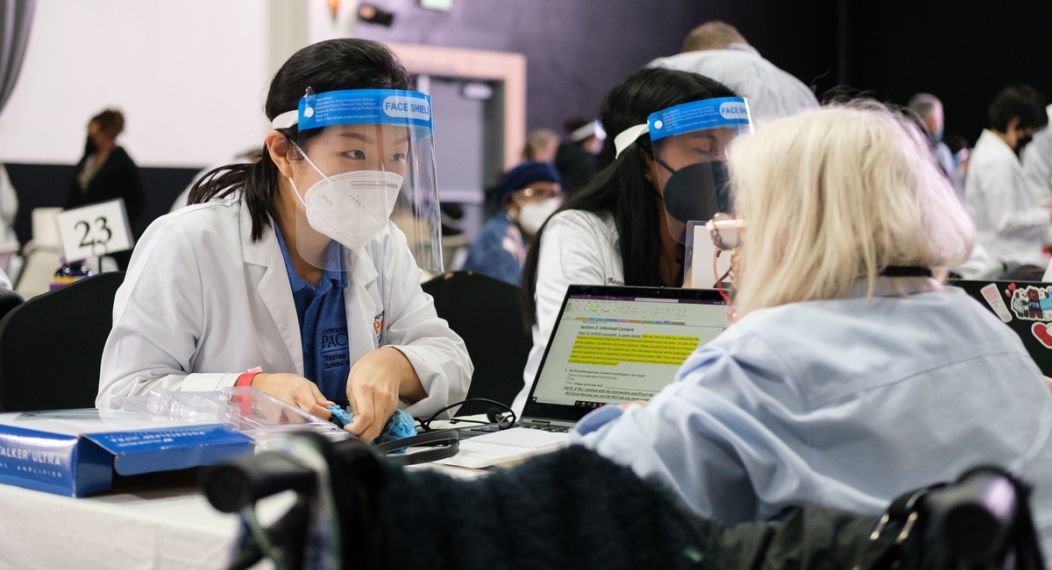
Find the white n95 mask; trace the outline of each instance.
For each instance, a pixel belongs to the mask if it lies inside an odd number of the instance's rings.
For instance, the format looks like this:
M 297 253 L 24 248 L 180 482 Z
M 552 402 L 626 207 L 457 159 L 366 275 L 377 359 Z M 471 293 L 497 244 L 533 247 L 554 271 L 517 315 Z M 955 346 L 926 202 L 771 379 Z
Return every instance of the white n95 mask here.
M 359 250 L 366 243 L 384 233 L 383 226 L 397 224 L 400 236 L 406 236 L 405 245 L 421 269 L 440 273 L 444 270 L 441 242 L 441 227 L 432 118 L 432 99 L 424 93 L 398 89 L 341 89 L 318 91 L 312 86 L 305 86 L 303 95 L 295 105 L 271 118 L 270 128 L 283 135 L 289 148 L 299 151 L 288 156 L 289 160 L 299 159 L 301 154 L 325 180 L 313 186 L 296 177 L 305 192 L 297 195 L 304 211 L 296 214 L 293 220 L 281 220 L 285 245 L 297 249 L 302 261 L 319 268 L 346 271 L 344 249 Z M 313 154 L 307 156 L 299 142 L 308 140 Z M 324 171 L 310 159 L 324 157 Z M 295 172 L 302 173 L 301 164 L 295 164 Z
M 403 179 L 399 174 L 387 171 L 357 170 L 328 177 L 323 174 L 321 179 L 307 190 L 301 198 L 293 180 L 289 179 L 297 196 L 304 205 L 308 223 L 315 230 L 353 251 L 360 249 L 386 226 L 393 211 Z M 308 158 L 310 165 L 320 172 Z
M 562 199 L 558 197 L 553 197 L 541 201 L 525 203 L 521 205 L 517 218 L 517 222 L 524 231 L 532 236 L 537 234 L 541 227 L 548 218 L 558 210 L 562 203 Z

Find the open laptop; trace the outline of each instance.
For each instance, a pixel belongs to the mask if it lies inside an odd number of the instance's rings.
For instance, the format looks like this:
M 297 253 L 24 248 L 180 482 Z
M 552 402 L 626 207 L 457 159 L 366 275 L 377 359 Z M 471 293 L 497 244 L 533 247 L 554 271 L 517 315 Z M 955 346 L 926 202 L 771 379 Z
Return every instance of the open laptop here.
M 459 455 L 444 461 L 450 464 L 476 468 L 504 461 L 515 454 L 517 446 L 524 456 L 566 442 L 569 429 L 588 412 L 603 405 L 649 399 L 670 383 L 685 360 L 697 347 L 715 338 L 729 325 L 726 303 L 716 290 L 696 289 L 571 285 L 568 290 L 523 411 L 514 428 L 486 434 L 463 442 Z
M 1031 357 L 1045 376 L 1052 376 L 1052 283 L 1013 281 L 977 281 L 959 280 L 949 284 L 961 288 L 996 315 L 1009 327 L 1019 335 Z
M 671 382 L 687 357 L 699 346 L 715 338 L 729 325 L 726 303 L 716 290 L 697 289 L 591 286 L 572 285 L 568 290 L 519 422 L 524 427 L 566 431 L 591 410 L 607 404 L 649 399 Z

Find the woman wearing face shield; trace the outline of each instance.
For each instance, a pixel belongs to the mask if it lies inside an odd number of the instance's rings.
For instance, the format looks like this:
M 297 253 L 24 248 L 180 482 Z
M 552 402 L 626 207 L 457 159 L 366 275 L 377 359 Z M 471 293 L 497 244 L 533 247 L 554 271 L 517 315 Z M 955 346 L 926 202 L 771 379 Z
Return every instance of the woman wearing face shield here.
M 768 519 L 791 505 L 813 504 L 877 514 L 898 494 L 953 478 L 976 464 L 1003 465 L 1038 483 L 1052 480 L 1052 400 L 1041 374 L 1016 334 L 961 290 L 944 285 L 936 276 L 968 257 L 974 241 L 974 226 L 927 150 L 926 141 L 915 127 L 874 103 L 809 111 L 778 121 L 732 143 L 730 155 L 735 218 L 713 226 L 716 246 L 737 249 L 733 305 L 739 318 L 716 339 L 697 349 L 677 374 L 677 380 L 644 405 L 607 406 L 585 417 L 575 428 L 579 439 L 588 447 L 674 489 L 694 511 L 723 523 Z M 1039 484 L 1032 502 L 1046 549 L 1052 545 L 1052 487 Z
M 501 208 L 484 226 L 472 244 L 463 269 L 480 273 L 516 286 L 520 286 L 522 266 L 533 238 L 546 220 L 562 203 L 561 178 L 550 163 L 535 161 L 525 161 L 506 173 L 496 189 L 496 198 Z
M 426 230 L 437 218 L 429 98 L 408 90 L 407 72 L 381 43 L 341 38 L 318 43 L 298 51 L 279 70 L 271 84 L 264 110 L 272 124 L 260 162 L 222 167 L 205 176 L 190 193 L 191 206 L 156 220 L 137 244 L 127 276 L 115 299 L 113 328 L 104 350 L 97 406 L 119 407 L 121 397 L 141 395 L 153 389 L 210 390 L 251 385 L 321 417 L 329 417 L 326 405 L 350 405 L 356 417 L 348 429 L 368 441 L 376 437 L 396 408 L 424 417 L 464 397 L 473 368 L 463 343 L 436 314 L 431 300 L 419 287 L 421 272 L 413 253 L 425 261 L 438 240 Z M 404 234 L 388 220 L 397 206 L 421 214 L 422 224 L 410 228 L 417 248 L 412 251 Z
M 749 120 L 735 117 L 729 124 L 685 129 L 685 133 L 665 137 L 659 149 L 652 145 L 648 119 L 660 111 L 686 105 L 688 110 L 701 106 L 701 117 L 720 105 L 712 101 L 736 97 L 734 92 L 718 82 L 694 73 L 663 69 L 646 69 L 634 72 L 616 84 L 605 97 L 600 114 L 604 130 L 612 136 L 618 154 L 613 164 L 598 173 L 586 186 L 569 198 L 538 232 L 523 269 L 523 301 L 527 320 L 532 326 L 533 345 L 524 370 L 524 386 L 512 405 L 519 413 L 524 406 L 569 284 L 583 284 L 680 287 L 684 282 L 683 265 L 686 220 L 706 221 L 715 208 L 726 144 Z

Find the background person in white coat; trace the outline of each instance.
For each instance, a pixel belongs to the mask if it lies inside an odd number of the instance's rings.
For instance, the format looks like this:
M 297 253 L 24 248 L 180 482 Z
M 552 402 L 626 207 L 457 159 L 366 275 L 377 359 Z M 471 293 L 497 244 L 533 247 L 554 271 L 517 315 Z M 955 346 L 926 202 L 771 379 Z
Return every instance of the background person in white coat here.
M 989 255 L 994 265 L 1000 267 L 1003 276 L 1010 279 L 1038 280 L 1047 265 L 1041 247 L 1052 242 L 1052 201 L 1049 196 L 1030 183 L 1024 173 L 1017 154 L 1025 147 L 1036 131 L 1048 123 L 1043 96 L 1030 86 L 1007 86 L 996 96 L 989 108 L 989 128 L 983 131 L 971 155 L 964 196 L 968 210 L 976 226 L 976 241 Z
M 568 286 L 574 284 L 654 286 L 681 286 L 684 280 L 683 267 L 684 246 L 672 233 L 663 198 L 664 188 L 672 176 L 671 171 L 655 162 L 649 136 L 643 133 L 627 145 L 612 164 L 603 170 L 549 218 L 535 238 L 523 269 L 523 300 L 527 318 L 532 326 L 533 345 L 524 368 L 524 387 L 511 406 L 519 413 L 524 407 Z M 690 72 L 653 68 L 634 72 L 614 85 L 603 102 L 600 114 L 604 130 L 612 136 L 645 123 L 652 113 L 677 105 L 719 97 L 735 97 L 731 89 L 709 78 Z M 722 157 L 722 146 L 693 149 L 695 160 L 702 160 L 707 152 L 713 158 Z M 673 160 L 665 163 L 674 170 L 689 164 Z
M 877 109 L 825 108 L 781 120 L 735 142 L 730 153 L 736 215 L 744 222 L 736 265 L 734 306 L 739 318 L 716 339 L 697 349 L 670 384 L 645 405 L 607 406 L 588 414 L 575 428 L 585 445 L 645 477 L 665 483 L 696 513 L 724 524 L 767 519 L 792 506 L 811 504 L 877 514 L 901 493 L 953 479 L 978 464 L 1000 465 L 1037 484 L 1031 503 L 1044 548 L 1052 542 L 1052 400 L 1052 396 L 1019 337 L 962 290 L 943 285 L 931 275 L 964 259 L 972 246 L 973 227 L 948 182 L 936 169 L 920 133 L 890 113 Z
M 1021 155 L 1024 173 L 1030 181 L 1048 195 L 1050 201 L 1052 201 L 1052 129 L 1047 126 L 1035 134 L 1031 143 L 1026 146 Z M 1046 114 L 1052 119 L 1052 104 L 1046 107 Z
M 958 175 L 953 155 L 948 146 L 943 140 L 945 129 L 945 123 L 944 108 L 940 99 L 930 93 L 917 93 L 912 96 L 907 105 L 908 109 L 914 113 L 924 126 L 929 141 L 931 152 L 938 166 L 951 182 L 958 196 L 963 199 L 963 182 Z
M 754 121 L 763 122 L 790 115 L 802 110 L 819 107 L 819 103 L 812 90 L 798 79 L 762 57 L 732 25 L 715 20 L 704 23 L 692 30 L 684 40 L 679 54 L 656 59 L 647 66 L 695 72 L 719 81 L 749 100 Z M 611 137 L 617 133 L 610 132 Z
M 14 230 L 15 219 L 18 211 L 18 198 L 14 187 L 10 180 L 4 165 L 0 162 L 0 243 L 8 243 L 12 242 L 17 243 L 17 237 Z
M 22 260 L 18 253 L 20 246 L 14 227 L 19 204 L 17 194 L 4 165 L 0 162 L 0 270 L 16 279 L 21 270 Z M 8 278 L 4 276 L 0 283 L 7 283 L 5 288 L 12 289 Z
M 419 286 L 421 272 L 402 234 L 389 220 L 394 198 L 414 184 L 435 187 L 420 173 L 430 169 L 430 109 L 425 96 L 409 92 L 407 72 L 382 44 L 363 40 L 339 39 L 314 44 L 297 52 L 279 70 L 271 84 L 264 110 L 274 127 L 265 137 L 266 150 L 258 163 L 233 165 L 206 178 L 190 195 L 194 205 L 156 220 L 138 242 L 125 281 L 114 300 L 114 325 L 103 354 L 98 407 L 115 407 L 120 396 L 144 394 L 154 387 L 187 390 L 208 390 L 248 384 L 325 418 L 329 415 L 323 406 L 349 403 L 357 416 L 348 429 L 368 441 L 376 437 L 401 400 L 409 413 L 423 417 L 464 398 L 473 369 L 463 342 L 436 313 L 431 299 Z M 386 115 L 385 101 L 393 101 L 400 110 Z M 339 114 L 347 108 L 362 111 L 357 115 Z

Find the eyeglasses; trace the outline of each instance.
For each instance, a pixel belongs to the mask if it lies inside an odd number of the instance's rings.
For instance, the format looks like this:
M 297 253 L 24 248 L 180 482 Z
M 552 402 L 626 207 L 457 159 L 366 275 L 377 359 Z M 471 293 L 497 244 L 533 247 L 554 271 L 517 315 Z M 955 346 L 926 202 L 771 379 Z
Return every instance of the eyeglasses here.
M 719 250 L 732 250 L 740 245 L 741 234 L 745 226 L 745 221 L 734 218 L 728 214 L 720 212 L 716 214 L 706 223 L 706 227 L 709 231 L 713 243 Z
M 557 188 L 539 188 L 527 187 L 520 190 L 522 197 L 530 199 L 537 199 L 557 197 L 561 195 L 561 191 Z

